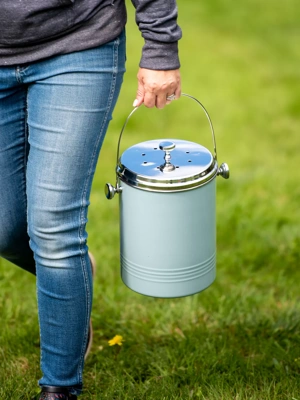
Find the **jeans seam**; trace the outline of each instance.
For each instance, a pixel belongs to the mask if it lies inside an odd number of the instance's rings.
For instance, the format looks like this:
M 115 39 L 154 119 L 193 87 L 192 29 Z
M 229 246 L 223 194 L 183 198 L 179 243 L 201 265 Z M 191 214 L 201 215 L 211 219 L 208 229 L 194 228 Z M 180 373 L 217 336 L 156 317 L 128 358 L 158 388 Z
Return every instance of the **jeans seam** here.
M 29 145 L 28 140 L 28 127 L 27 123 L 28 117 L 28 88 L 26 91 L 25 105 L 25 109 L 24 128 L 24 173 L 25 183 L 26 181 L 26 172 L 27 168 L 28 150 L 29 152 L 28 145 Z
M 91 157 L 90 166 L 85 182 L 82 195 L 80 217 L 80 225 L 79 236 L 81 245 L 82 263 L 82 268 L 85 281 L 86 288 L 88 295 L 88 300 L 86 305 L 88 310 L 91 308 L 91 295 L 89 292 L 89 288 L 87 280 L 86 267 L 83 255 L 83 230 L 85 215 L 85 210 L 84 206 L 88 189 L 89 178 L 92 173 L 95 159 L 100 140 L 101 140 L 104 128 L 107 122 L 108 117 L 110 112 L 116 85 L 116 81 L 118 70 L 118 50 L 120 42 L 119 36 L 114 42 L 113 47 L 113 59 L 112 80 L 106 108 L 106 113 L 103 119 L 101 128 L 100 129 L 97 142 L 95 144 L 93 153 Z M 81 356 L 78 373 L 78 379 L 81 384 L 82 381 L 82 367 L 84 359 L 85 349 L 83 346 Z M 88 329 L 87 329 L 84 343 L 86 343 L 88 336 Z M 86 326 L 89 327 L 89 320 L 86 321 Z
M 24 126 L 24 145 L 23 166 L 24 181 L 25 189 L 25 195 L 26 215 L 27 229 L 27 233 L 29 236 L 28 221 L 28 210 L 27 189 L 27 164 L 29 147 L 28 138 L 29 133 L 28 132 L 28 126 L 27 122 L 28 118 L 28 87 L 26 87 L 26 91 L 25 98 L 24 107 L 25 109 L 23 122 Z

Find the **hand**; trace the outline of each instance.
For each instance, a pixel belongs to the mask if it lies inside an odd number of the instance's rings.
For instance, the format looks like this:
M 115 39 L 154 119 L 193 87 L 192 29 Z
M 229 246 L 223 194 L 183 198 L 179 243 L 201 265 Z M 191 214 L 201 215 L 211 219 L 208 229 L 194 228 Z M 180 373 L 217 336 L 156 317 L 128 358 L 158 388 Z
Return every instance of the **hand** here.
M 132 106 L 137 107 L 144 103 L 145 106 L 151 108 L 155 106 L 158 108 L 163 108 L 172 101 L 167 100 L 167 96 L 175 94 L 177 100 L 181 94 L 181 79 L 179 70 L 153 70 L 140 68 L 137 75 L 138 83 L 138 87 L 135 101 Z

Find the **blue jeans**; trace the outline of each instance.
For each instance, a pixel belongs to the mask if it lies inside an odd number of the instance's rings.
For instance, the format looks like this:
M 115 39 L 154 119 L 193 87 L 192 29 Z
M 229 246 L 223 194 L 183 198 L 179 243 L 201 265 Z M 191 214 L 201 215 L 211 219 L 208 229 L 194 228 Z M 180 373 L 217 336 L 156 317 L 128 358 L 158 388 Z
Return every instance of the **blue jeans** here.
M 31 64 L 11 67 L 0 67 L 0 256 L 32 273 L 36 273 L 39 320 L 41 339 L 41 367 L 43 375 L 38 384 L 69 387 L 72 394 L 79 394 L 82 388 L 82 376 L 92 302 L 92 281 L 90 261 L 88 255 L 86 226 L 91 186 L 99 153 L 121 86 L 125 69 L 125 33 L 122 33 L 117 39 L 98 48 L 55 57 Z

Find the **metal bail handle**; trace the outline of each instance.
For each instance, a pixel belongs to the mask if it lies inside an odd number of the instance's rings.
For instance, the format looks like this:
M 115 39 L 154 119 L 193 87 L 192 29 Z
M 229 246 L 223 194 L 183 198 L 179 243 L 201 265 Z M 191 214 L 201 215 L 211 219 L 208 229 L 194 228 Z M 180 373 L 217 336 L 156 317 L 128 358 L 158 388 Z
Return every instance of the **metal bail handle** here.
M 117 171 L 120 153 L 120 146 L 123 133 L 126 127 L 128 122 L 131 117 L 139 107 L 135 107 L 130 113 L 126 119 L 120 133 L 117 148 L 116 171 L 116 184 L 115 188 L 110 184 L 106 184 L 105 194 L 108 199 L 113 198 L 115 193 L 120 193 L 121 189 L 118 184 L 118 178 Z M 214 152 L 214 158 L 217 162 L 217 155 L 216 142 L 214 130 L 212 122 L 210 117 L 206 109 L 202 103 L 194 97 L 186 93 L 182 93 L 181 96 L 187 97 L 193 100 L 200 105 L 206 116 L 209 123 L 212 135 L 213 144 Z M 228 179 L 229 177 L 229 169 L 226 163 L 222 163 L 217 174 L 222 176 L 223 178 Z M 161 170 L 169 171 L 172 167 L 172 164 L 170 164 L 169 153 L 170 150 L 166 149 L 166 153 L 165 164 L 160 167 Z
M 206 109 L 202 103 L 194 97 L 188 94 L 182 93 L 181 96 L 184 96 L 190 98 L 199 104 L 203 110 L 208 120 L 210 127 L 212 135 L 214 151 L 214 157 L 216 161 L 217 159 L 216 140 L 213 125 L 211 119 Z M 117 150 L 117 154 L 116 167 L 117 168 L 119 160 L 119 154 L 121 139 L 126 126 L 129 120 L 134 113 L 139 107 L 135 107 L 128 116 L 121 130 L 118 142 Z

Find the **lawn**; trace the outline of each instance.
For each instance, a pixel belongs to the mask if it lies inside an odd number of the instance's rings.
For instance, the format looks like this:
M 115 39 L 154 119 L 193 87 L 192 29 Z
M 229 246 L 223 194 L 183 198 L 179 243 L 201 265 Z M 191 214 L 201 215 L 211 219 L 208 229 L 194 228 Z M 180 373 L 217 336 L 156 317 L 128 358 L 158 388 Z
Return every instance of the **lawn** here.
M 85 369 L 85 390 L 81 399 L 140 400 L 186 399 L 215 400 L 300 400 L 300 206 L 299 161 L 300 86 L 299 5 L 297 0 L 278 1 L 178 0 L 180 24 L 184 34 L 180 44 L 182 89 L 200 100 L 210 113 L 215 129 L 219 162 L 228 162 L 231 172 L 230 180 L 217 179 L 217 278 L 211 287 L 199 294 L 181 299 L 155 299 L 132 292 L 120 281 L 119 252 L 118 197 L 108 202 L 104 195 L 104 184 L 109 181 L 114 185 L 117 141 L 123 123 L 132 108 L 136 87 L 136 75 L 142 42 L 134 22 L 133 8 L 129 3 L 127 69 L 123 87 L 100 158 L 92 191 L 88 226 L 90 247 L 98 262 L 94 299 L 93 316 L 95 334 L 93 350 Z M 0 259 L 0 400 L 29 399 L 36 390 L 36 383 L 40 376 L 37 315 L 35 299 L 35 278 Z M 146 140 L 164 137 L 191 140 L 213 149 L 208 123 L 199 107 L 189 99 L 182 98 L 163 110 L 140 109 L 134 115 L 125 131 L 121 146 L 121 152 L 131 145 Z M 122 346 L 109 346 L 107 341 L 118 334 L 125 338 Z

